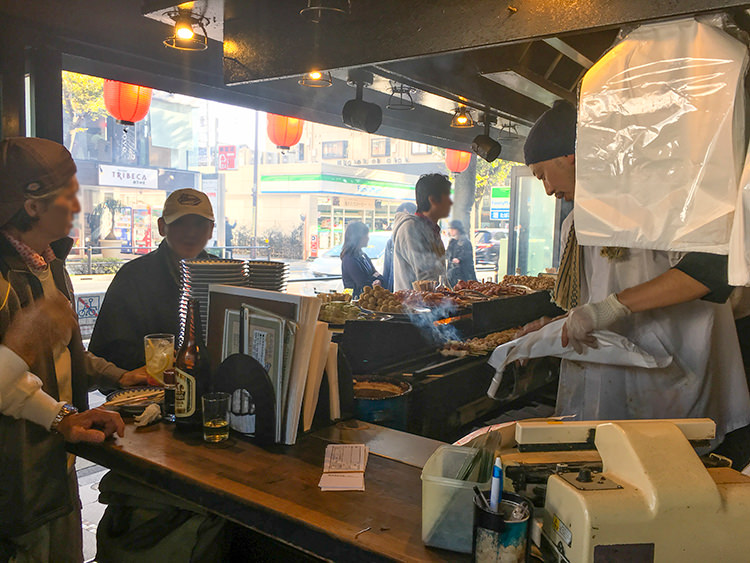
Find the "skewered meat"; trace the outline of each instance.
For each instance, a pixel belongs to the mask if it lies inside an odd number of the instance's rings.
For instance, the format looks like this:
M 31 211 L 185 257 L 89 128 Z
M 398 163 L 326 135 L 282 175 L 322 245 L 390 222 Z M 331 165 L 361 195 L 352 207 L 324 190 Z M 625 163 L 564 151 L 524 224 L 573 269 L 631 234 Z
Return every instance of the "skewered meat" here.
M 502 331 L 493 333 L 481 338 L 473 338 L 464 342 L 458 341 L 450 341 L 443 346 L 441 353 L 446 356 L 462 356 L 471 354 L 478 355 L 486 354 L 490 352 L 500 345 L 513 340 L 520 328 L 513 328 Z
M 513 284 L 526 286 L 535 291 L 553 290 L 555 283 L 555 278 L 550 276 L 521 276 L 505 275 L 502 282 L 504 284 Z

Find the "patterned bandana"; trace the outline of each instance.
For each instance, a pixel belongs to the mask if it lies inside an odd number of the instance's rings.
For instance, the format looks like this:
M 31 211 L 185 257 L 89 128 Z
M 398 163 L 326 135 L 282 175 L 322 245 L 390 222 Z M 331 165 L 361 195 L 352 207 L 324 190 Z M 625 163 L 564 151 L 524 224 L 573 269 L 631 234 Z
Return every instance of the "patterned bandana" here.
M 558 275 L 552 295 L 552 301 L 565 311 L 569 311 L 573 308 L 579 305 L 580 297 L 582 261 L 581 256 L 581 248 L 578 244 L 574 224 L 572 224 L 562 255 L 558 271 Z
M 46 270 L 48 266 L 56 257 L 50 246 L 45 249 L 41 255 L 33 249 L 4 230 L 1 230 L 2 234 L 19 254 L 29 269 L 37 272 Z

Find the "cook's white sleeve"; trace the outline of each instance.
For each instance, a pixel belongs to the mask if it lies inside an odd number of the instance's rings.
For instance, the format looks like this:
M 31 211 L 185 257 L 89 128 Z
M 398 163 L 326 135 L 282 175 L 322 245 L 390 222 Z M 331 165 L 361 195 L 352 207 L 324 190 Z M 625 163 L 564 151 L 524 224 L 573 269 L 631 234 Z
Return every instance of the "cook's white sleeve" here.
M 28 371 L 29 367 L 22 358 L 6 346 L 0 345 L 0 413 L 19 419 L 28 420 L 48 429 L 59 412 L 64 402 L 58 401 L 42 390 L 42 381 L 36 376 Z

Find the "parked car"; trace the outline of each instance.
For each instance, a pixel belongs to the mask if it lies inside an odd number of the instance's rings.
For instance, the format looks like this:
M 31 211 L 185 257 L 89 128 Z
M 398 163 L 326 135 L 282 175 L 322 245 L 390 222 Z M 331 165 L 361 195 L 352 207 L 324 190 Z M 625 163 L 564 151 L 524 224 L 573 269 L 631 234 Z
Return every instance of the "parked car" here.
M 497 264 L 501 240 L 507 238 L 508 234 L 507 229 L 490 228 L 476 229 L 474 236 L 475 254 L 477 264 Z
M 326 251 L 319 257 L 313 260 L 310 266 L 313 275 L 318 277 L 327 276 L 342 276 L 340 255 L 343 244 L 339 244 Z M 386 245 L 391 236 L 391 231 L 374 231 L 369 234 L 369 244 L 364 250 L 367 255 L 371 259 L 376 270 L 382 274 L 383 272 L 383 260 Z

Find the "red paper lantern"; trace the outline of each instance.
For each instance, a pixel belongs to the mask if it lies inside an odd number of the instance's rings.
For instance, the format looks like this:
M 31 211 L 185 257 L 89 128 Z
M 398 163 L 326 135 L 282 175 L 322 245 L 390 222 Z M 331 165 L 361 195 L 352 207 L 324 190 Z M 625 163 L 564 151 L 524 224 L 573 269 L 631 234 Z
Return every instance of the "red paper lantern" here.
M 109 113 L 120 123 L 124 125 L 134 125 L 134 123 L 143 119 L 149 111 L 152 97 L 152 89 L 147 87 L 130 84 L 112 80 L 105 80 L 104 85 L 104 97 L 105 105 Z
M 301 137 L 303 131 L 304 121 L 297 118 L 268 113 L 267 116 L 267 133 L 270 140 L 281 150 L 289 150 L 290 147 L 298 143 Z
M 470 152 L 448 149 L 447 148 L 445 162 L 447 167 L 451 172 L 456 174 L 462 172 L 467 169 L 471 159 L 471 154 Z

